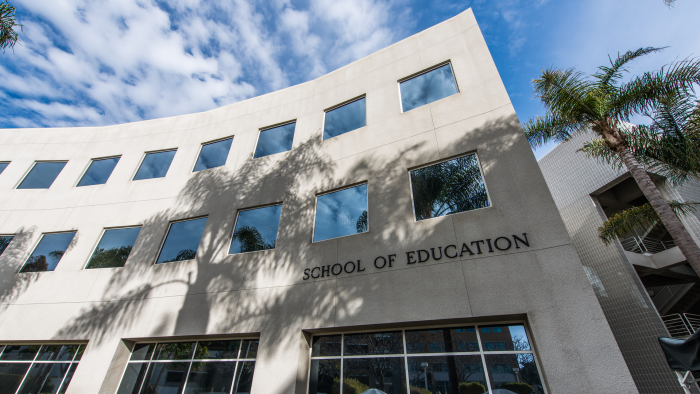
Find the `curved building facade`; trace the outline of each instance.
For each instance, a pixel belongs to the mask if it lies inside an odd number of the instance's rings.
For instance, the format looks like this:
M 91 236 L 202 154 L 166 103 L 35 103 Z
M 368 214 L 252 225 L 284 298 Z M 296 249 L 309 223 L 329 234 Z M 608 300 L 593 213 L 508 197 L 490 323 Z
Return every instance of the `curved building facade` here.
M 7 392 L 126 393 L 360 393 L 373 388 L 385 393 L 633 393 L 637 390 L 530 149 L 471 10 L 315 80 L 207 112 L 105 127 L 3 130 L 0 134 L 0 159 L 6 163 L 0 177 L 0 237 L 4 250 L 0 258 L 0 375 Z

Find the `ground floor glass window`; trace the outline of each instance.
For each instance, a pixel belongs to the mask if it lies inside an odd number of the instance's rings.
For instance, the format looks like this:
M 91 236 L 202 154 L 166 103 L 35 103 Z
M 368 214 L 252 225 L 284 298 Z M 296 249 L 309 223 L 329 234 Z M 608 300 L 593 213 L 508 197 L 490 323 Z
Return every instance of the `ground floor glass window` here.
M 65 393 L 85 349 L 85 345 L 77 344 L 40 345 L 32 344 L 30 345 L 0 345 L 0 394 L 60 394 Z
M 258 339 L 197 341 L 166 343 L 144 343 L 135 345 L 119 388 L 116 394 L 193 394 L 204 393 L 227 394 L 250 394 L 258 345 Z
M 492 393 L 505 394 L 545 394 L 544 389 L 533 351 L 524 326 L 520 324 L 502 324 L 504 325 L 472 326 L 364 333 L 340 334 L 313 337 L 309 385 L 309 394 L 361 394 L 366 392 L 374 394 L 474 394 Z

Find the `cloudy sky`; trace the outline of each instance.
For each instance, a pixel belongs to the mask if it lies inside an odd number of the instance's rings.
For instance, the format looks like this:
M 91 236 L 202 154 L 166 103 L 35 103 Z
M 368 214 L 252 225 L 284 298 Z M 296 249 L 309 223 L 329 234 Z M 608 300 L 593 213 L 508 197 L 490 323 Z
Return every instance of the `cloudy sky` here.
M 577 67 L 586 72 L 607 61 L 607 55 L 644 46 L 671 46 L 665 51 L 635 64 L 631 71 L 655 69 L 668 62 L 700 54 L 697 26 L 700 4 L 698 0 L 681 0 L 669 10 L 661 0 L 475 0 L 471 1 L 347 0 L 10 0 L 18 8 L 18 18 L 24 26 L 21 45 L 0 55 L 0 128 L 105 125 L 203 111 L 313 79 L 444 20 L 472 7 L 521 121 L 544 112 L 538 102 L 532 98 L 530 81 L 546 66 Z M 538 158 L 552 148 L 547 146 L 534 152 Z

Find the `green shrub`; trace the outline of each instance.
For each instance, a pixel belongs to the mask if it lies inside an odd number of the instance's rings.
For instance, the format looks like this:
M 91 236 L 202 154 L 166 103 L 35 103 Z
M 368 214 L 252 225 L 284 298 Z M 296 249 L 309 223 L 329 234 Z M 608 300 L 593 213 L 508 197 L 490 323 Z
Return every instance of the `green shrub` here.
M 356 379 L 349 378 L 345 378 L 343 382 L 343 394 L 360 394 L 369 389 L 369 387 Z M 340 383 L 338 378 L 335 378 L 334 381 L 332 391 L 333 394 L 340 393 Z
M 534 391 L 531 385 L 524 383 L 509 382 L 501 384 L 499 388 L 508 390 L 513 392 L 517 394 L 533 394 Z
M 410 394 L 432 394 L 432 392 L 424 388 L 413 386 L 411 386 L 410 389 Z
M 481 394 L 486 393 L 487 389 L 482 383 L 478 382 L 460 382 L 459 385 L 459 394 Z

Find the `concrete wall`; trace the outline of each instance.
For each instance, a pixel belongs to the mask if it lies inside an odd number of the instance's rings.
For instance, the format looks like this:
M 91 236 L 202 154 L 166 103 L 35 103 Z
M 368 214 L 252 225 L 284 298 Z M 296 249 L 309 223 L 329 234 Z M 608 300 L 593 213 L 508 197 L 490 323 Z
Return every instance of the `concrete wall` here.
M 411 322 L 490 320 L 522 316 L 530 328 L 549 393 L 634 393 L 636 388 L 532 154 L 471 10 L 313 81 L 203 113 L 100 128 L 31 129 L 3 130 L 0 134 L 0 159 L 13 161 L 0 177 L 0 232 L 18 234 L 0 259 L 0 341 L 89 340 L 89 344 L 68 393 L 114 393 L 129 354 L 126 339 L 227 334 L 260 333 L 260 348 L 253 386 L 254 394 L 305 393 L 308 368 L 307 330 Z M 478 152 L 492 204 L 489 208 L 416 222 L 413 217 L 408 168 L 470 152 Z M 316 194 L 356 182 L 368 182 L 370 232 L 316 243 L 311 242 Z M 273 250 L 233 255 L 227 253 L 237 209 L 283 201 L 277 247 Z M 450 59 L 461 93 L 401 114 L 396 80 Z M 530 247 L 407 265 L 404 252 L 527 232 Z M 195 260 L 153 265 L 169 221 L 208 214 L 205 231 Z M 83 270 L 104 226 L 144 225 L 125 268 Z M 17 273 L 43 232 L 77 230 L 77 235 L 54 272 Z M 323 109 L 366 93 L 368 126 L 322 142 Z M 296 118 L 297 123 L 292 152 L 251 160 L 259 128 Z M 49 190 L 19 190 L 13 189 L 34 160 L 70 160 Z M 130 182 L 145 151 L 179 148 L 166 178 Z M 225 167 L 191 173 L 200 143 L 233 135 L 233 144 Z M 106 185 L 74 188 L 91 158 L 123 155 Z M 352 261 L 364 263 L 367 271 L 303 281 L 304 268 Z M 371 265 L 375 256 L 398 254 L 394 267 L 380 270 Z
M 670 370 L 656 338 L 669 335 L 655 307 L 618 241 L 606 246 L 598 237 L 598 229 L 606 218 L 596 199 L 590 195 L 603 187 L 611 186 L 628 173 L 588 158 L 581 152 L 576 152 L 593 134 L 582 134 L 556 147 L 538 162 L 545 178 L 604 312 L 638 388 L 641 393 L 682 393 L 675 374 Z M 674 187 L 661 187 L 666 195 L 679 199 Z M 696 223 L 697 218 L 688 218 L 685 223 Z

